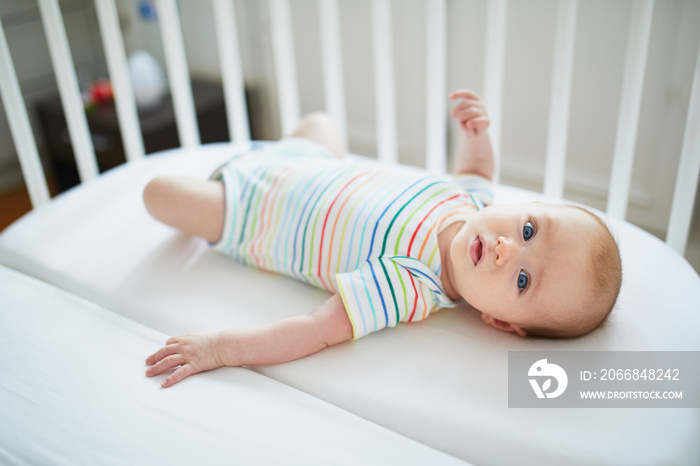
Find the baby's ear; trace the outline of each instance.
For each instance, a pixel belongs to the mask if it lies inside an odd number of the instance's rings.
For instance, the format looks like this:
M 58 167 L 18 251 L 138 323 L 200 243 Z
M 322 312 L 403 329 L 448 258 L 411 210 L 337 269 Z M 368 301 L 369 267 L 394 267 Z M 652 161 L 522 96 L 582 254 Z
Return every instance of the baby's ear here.
M 481 314 L 482 319 L 485 323 L 490 325 L 497 329 L 504 331 L 510 332 L 514 332 L 524 337 L 526 336 L 526 332 L 520 326 L 513 324 L 497 319 L 493 318 L 492 316 L 485 313 Z

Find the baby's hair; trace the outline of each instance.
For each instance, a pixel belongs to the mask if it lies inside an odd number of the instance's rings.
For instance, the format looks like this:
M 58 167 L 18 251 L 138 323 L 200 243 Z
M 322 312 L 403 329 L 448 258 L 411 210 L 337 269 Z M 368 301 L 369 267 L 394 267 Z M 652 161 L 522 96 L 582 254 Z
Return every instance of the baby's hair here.
M 523 328 L 528 336 L 551 338 L 572 338 L 584 335 L 598 327 L 605 321 L 613 309 L 618 298 L 622 280 L 622 268 L 619 248 L 615 239 L 607 224 L 595 214 L 581 207 L 572 205 L 572 207 L 584 212 L 592 217 L 600 227 L 593 234 L 588 255 L 587 270 L 596 298 L 593 302 L 591 312 L 586 313 L 590 318 L 582 318 L 574 327 L 564 328 L 557 326 L 547 327 L 541 326 Z

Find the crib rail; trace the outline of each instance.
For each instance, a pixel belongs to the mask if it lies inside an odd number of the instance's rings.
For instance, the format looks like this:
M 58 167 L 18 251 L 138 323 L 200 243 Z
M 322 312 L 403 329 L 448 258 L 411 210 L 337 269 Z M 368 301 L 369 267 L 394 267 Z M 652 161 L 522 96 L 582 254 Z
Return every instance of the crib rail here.
M 446 88 L 446 71 L 447 67 L 446 48 L 446 5 L 445 0 L 431 0 L 426 2 L 426 43 L 428 60 L 426 64 L 426 82 L 427 86 L 426 93 L 427 124 L 426 133 L 426 169 L 436 172 L 447 172 L 446 156 L 447 150 L 446 137 L 447 131 L 445 115 L 447 111 L 447 106 L 445 102 Z
M 200 144 L 200 137 L 196 122 L 196 117 L 189 73 L 185 56 L 185 50 L 179 14 L 175 0 L 160 0 L 158 4 L 162 20 L 160 29 L 162 36 L 162 41 L 166 56 L 166 65 L 172 93 L 178 133 L 182 147 L 193 147 Z
M 640 111 L 644 78 L 651 26 L 653 7 L 653 0 L 645 0 L 634 3 L 628 42 L 628 47 L 623 80 L 625 84 L 623 88 L 618 121 L 618 128 L 616 140 L 607 210 L 608 214 L 618 218 L 624 218 L 626 212 L 632 172 L 632 165 Z
M 347 148 L 346 115 L 346 107 L 344 91 L 344 83 L 341 46 L 339 9 L 337 0 L 321 0 L 319 4 L 319 23 L 321 34 L 321 38 L 324 91 L 327 112 L 337 121 L 342 129 L 343 145 Z
M 222 65 L 222 75 L 228 120 L 229 133 L 235 141 L 250 141 L 250 127 L 246 107 L 243 78 L 238 39 L 235 13 L 233 3 L 227 0 L 214 0 L 214 12 L 216 20 L 216 29 L 219 49 L 220 61 Z
M 48 39 L 48 44 L 64 110 L 81 180 L 86 181 L 93 179 L 98 175 L 97 163 L 94 154 L 94 149 L 83 106 L 72 56 L 69 47 L 64 24 L 59 5 L 56 0 L 39 0 L 39 6 L 43 23 Z
M 654 5 L 654 0 L 635 1 L 631 18 L 607 210 L 608 215 L 625 219 L 627 209 Z M 578 0 L 558 0 L 544 187 L 544 194 L 556 198 L 563 197 L 577 18 Z M 85 181 L 97 176 L 97 167 L 58 0 L 38 0 L 81 180 Z M 425 0 L 427 62 L 420 69 L 425 69 L 427 90 L 426 167 L 439 172 L 446 172 L 446 51 L 446 0 Z M 371 7 L 376 99 L 377 157 L 384 162 L 397 162 L 398 155 L 392 36 L 392 3 L 388 0 L 372 0 Z M 117 111 L 128 160 L 143 158 L 144 150 L 115 4 L 106 0 L 95 0 L 109 71 L 114 87 Z M 175 0 L 158 0 L 159 21 L 181 145 L 185 147 L 198 146 L 200 142 L 177 4 Z M 686 247 L 700 167 L 700 56 L 695 73 L 667 240 L 672 247 L 682 253 Z M 0 23 L 0 89 L 32 202 L 36 206 L 48 202 L 48 191 L 3 30 Z M 250 140 L 250 127 L 247 113 L 234 4 L 227 0 L 213 0 L 217 38 L 230 134 L 235 141 Z M 282 132 L 288 135 L 301 116 L 289 0 L 269 0 L 270 32 L 276 76 L 278 105 Z M 483 94 L 492 119 L 491 134 L 496 155 L 501 153 L 504 68 L 508 10 L 508 0 L 490 0 L 487 8 L 486 47 Z M 340 121 L 347 139 L 345 94 L 338 0 L 318 0 L 326 110 Z
M 691 200 L 695 198 L 700 170 L 700 50 L 699 52 L 694 75 L 681 155 L 673 199 L 666 242 L 678 252 L 683 253 L 686 249 L 692 216 L 693 204 Z
M 119 26 L 115 4 L 111 2 L 99 2 L 95 3 L 102 38 L 105 48 L 108 67 L 114 92 L 115 104 L 118 114 L 123 117 L 119 119 L 120 130 L 123 138 L 126 156 L 129 161 L 140 159 L 145 155 L 144 143 L 138 123 L 138 116 L 135 101 L 133 97 L 134 93 L 128 71 L 125 50 Z
M 576 27 L 577 0 L 558 2 L 558 16 L 556 28 L 554 59 L 552 75 L 552 85 L 550 106 L 548 140 L 543 190 L 545 195 L 557 198 L 562 198 L 564 194 L 564 182 L 571 93 Z
M 507 28 L 507 0 L 495 0 L 488 3 L 487 15 L 486 50 L 483 98 L 488 109 L 491 121 L 490 132 L 494 152 L 497 158 L 496 163 L 496 173 L 495 182 L 499 182 L 500 164 L 499 160 L 501 152 L 503 96 L 504 68 L 505 64 L 505 51 Z
M 8 120 L 14 139 L 31 202 L 34 207 L 50 202 L 49 192 L 35 141 L 34 141 L 31 127 L 14 66 L 10 54 L 3 28 L 0 26 L 0 91 L 2 95 L 5 110 L 7 115 L 13 115 Z

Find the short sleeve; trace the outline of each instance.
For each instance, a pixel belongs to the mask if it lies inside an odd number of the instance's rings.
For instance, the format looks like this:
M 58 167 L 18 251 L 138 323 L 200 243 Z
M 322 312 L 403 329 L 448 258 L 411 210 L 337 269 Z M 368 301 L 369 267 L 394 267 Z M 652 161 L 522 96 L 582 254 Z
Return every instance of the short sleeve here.
M 425 265 L 416 260 L 408 258 L 372 258 L 366 261 L 356 271 L 336 275 L 337 284 L 349 318 L 352 324 L 354 337 L 356 339 L 386 327 L 394 327 L 400 322 L 420 321 L 439 308 L 455 306 L 445 297 L 440 283 L 430 284 L 434 277 L 427 278 L 419 273 L 406 267 L 406 262 L 402 263 L 401 259 L 414 261 L 427 269 Z
M 452 181 L 466 192 L 471 197 L 478 209 L 489 206 L 493 204 L 493 186 L 492 182 L 481 176 L 473 174 L 461 174 L 457 175 L 454 175 Z
M 224 225 L 221 237 L 216 243 L 209 243 L 212 248 L 224 254 L 233 254 L 233 248 L 237 240 L 237 235 L 241 234 L 236 227 L 240 223 L 239 218 L 240 212 L 238 200 L 240 196 L 240 180 L 235 172 L 227 165 L 220 168 L 210 179 L 223 182 L 225 195 L 225 212 Z

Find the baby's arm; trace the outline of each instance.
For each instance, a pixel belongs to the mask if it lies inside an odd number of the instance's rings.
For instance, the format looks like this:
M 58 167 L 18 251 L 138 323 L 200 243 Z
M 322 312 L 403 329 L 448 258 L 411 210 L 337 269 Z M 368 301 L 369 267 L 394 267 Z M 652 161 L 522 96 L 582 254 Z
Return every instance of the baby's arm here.
M 450 94 L 450 100 L 461 100 L 453 109 L 450 116 L 459 122 L 460 129 L 458 143 L 454 158 L 454 174 L 477 174 L 491 181 L 494 173 L 494 157 L 491 142 L 487 131 L 490 121 L 483 102 L 479 96 L 470 90 L 458 90 Z
M 263 365 L 276 364 L 301 358 L 352 338 L 353 330 L 340 295 L 337 293 L 308 315 L 289 318 L 275 323 L 248 329 L 229 329 L 218 332 L 189 334 L 169 339 L 165 346 L 146 359 L 146 364 L 153 366 L 146 371 L 146 375 L 150 377 L 158 375 L 180 365 L 177 370 L 163 381 L 161 385 L 167 388 L 194 374 L 224 366 Z

